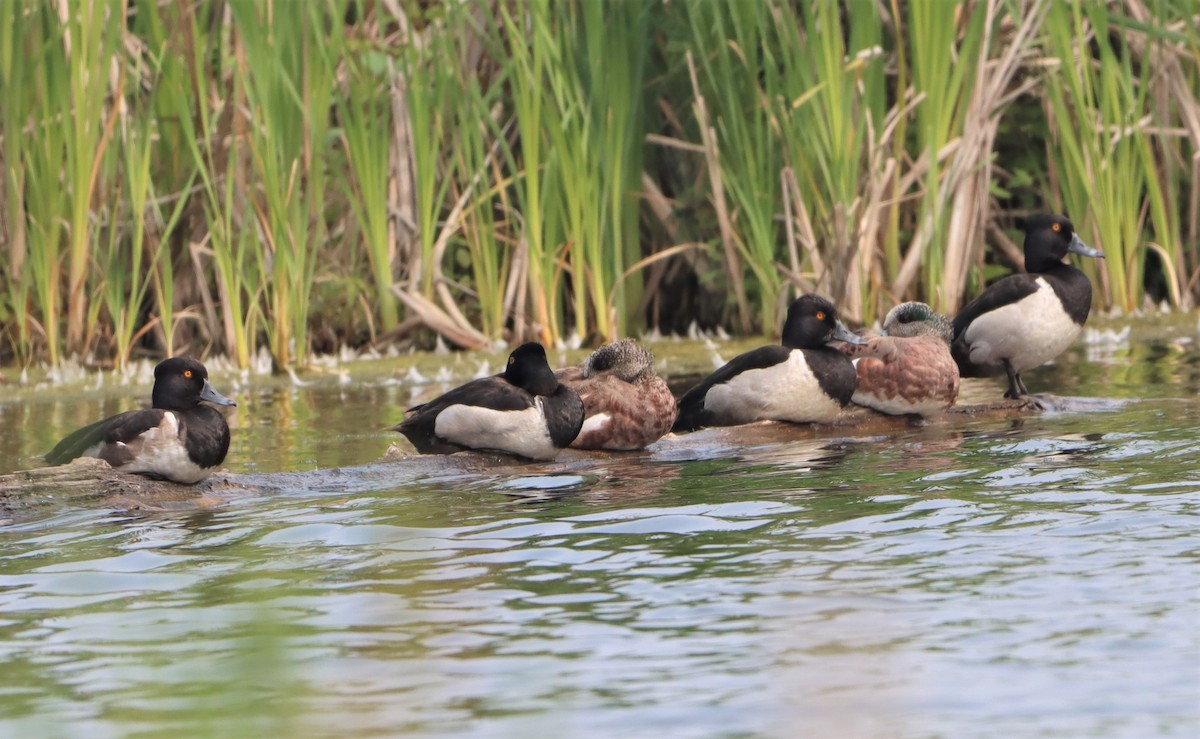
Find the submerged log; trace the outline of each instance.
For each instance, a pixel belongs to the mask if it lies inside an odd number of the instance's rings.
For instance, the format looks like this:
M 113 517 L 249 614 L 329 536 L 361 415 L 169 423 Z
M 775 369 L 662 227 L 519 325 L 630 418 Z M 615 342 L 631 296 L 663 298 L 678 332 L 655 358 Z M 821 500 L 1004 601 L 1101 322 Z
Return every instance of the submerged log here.
M 737 426 L 705 429 L 692 433 L 667 435 L 643 452 L 592 452 L 567 449 L 553 463 L 530 463 L 498 453 L 464 452 L 451 455 L 419 455 L 395 443 L 380 460 L 368 465 L 310 471 L 257 474 L 218 473 L 192 486 L 119 472 L 100 459 L 85 457 L 60 466 L 38 468 L 0 475 L 0 525 L 45 515 L 55 507 L 109 508 L 121 511 L 163 511 L 207 508 L 240 497 L 276 494 L 292 491 L 353 493 L 386 490 L 418 481 L 438 481 L 466 475 L 587 473 L 615 458 L 637 461 L 639 454 L 647 463 L 716 457 L 735 448 L 803 441 L 820 441 L 849 434 L 861 436 L 894 433 L 915 422 L 904 416 L 888 416 L 863 408 L 851 408 L 829 425 L 800 425 L 767 421 Z M 948 431 L 964 421 L 1023 417 L 1048 412 L 1090 412 L 1115 410 L 1128 401 L 1099 398 L 1063 397 L 1043 394 L 1020 399 L 966 404 L 953 407 L 940 417 L 917 422 L 933 431 L 944 426 Z
M 173 507 L 194 508 L 206 507 L 223 502 L 226 498 L 215 492 L 228 485 L 217 475 L 195 485 L 185 485 L 119 472 L 99 458 L 82 457 L 64 465 L 31 469 L 0 476 L 0 523 L 11 523 L 18 512 L 57 506 L 79 506 L 108 507 L 123 510 L 166 510 Z

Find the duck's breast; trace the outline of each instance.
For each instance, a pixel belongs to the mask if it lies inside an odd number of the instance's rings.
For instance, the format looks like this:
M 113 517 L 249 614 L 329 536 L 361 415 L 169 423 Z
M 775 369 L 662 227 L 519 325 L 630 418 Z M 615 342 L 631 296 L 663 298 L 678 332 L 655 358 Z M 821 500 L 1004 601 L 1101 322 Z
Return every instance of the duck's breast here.
M 186 431 L 176 412 L 164 411 L 158 425 L 149 428 L 137 435 L 122 441 L 111 441 L 101 448 L 98 455 L 115 468 L 125 472 L 155 476 L 186 484 L 193 484 L 207 477 L 211 468 L 200 467 L 190 456 L 186 445 L 187 437 Z
M 998 307 L 975 318 L 962 334 L 968 347 L 970 363 L 986 367 L 1000 365 L 1004 359 L 1008 359 L 1015 371 L 1019 372 L 1037 367 L 1055 358 L 1071 345 L 1078 336 L 1082 328 L 1066 311 L 1057 293 L 1046 279 L 1039 276 L 1036 280 L 1038 290 L 1017 301 Z

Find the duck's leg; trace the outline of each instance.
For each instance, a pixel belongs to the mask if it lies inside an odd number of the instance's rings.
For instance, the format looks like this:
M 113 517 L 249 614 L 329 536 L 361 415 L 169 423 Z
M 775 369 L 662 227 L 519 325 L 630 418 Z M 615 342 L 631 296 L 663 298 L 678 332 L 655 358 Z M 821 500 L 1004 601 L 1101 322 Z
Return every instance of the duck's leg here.
M 1014 399 L 1018 399 L 1028 393 L 1023 384 L 1018 373 L 1014 369 L 1011 363 L 1008 359 L 1003 359 L 1003 365 L 1007 374 L 1009 382 L 1009 388 L 1004 395 L 1005 398 Z

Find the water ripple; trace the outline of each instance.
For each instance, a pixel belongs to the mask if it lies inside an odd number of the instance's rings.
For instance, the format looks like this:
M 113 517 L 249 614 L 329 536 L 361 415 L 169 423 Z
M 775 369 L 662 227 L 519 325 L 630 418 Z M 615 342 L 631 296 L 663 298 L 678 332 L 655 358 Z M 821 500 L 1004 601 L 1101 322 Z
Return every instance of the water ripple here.
M 565 736 L 858 736 L 1189 735 L 1199 726 L 1200 615 L 1200 488 L 1194 431 L 1164 426 L 1120 433 L 1081 432 L 1078 419 L 1065 414 L 998 433 L 958 434 L 920 428 L 899 441 L 875 437 L 823 447 L 744 444 L 734 460 L 664 454 L 616 459 L 595 475 L 522 473 L 508 482 L 492 472 L 439 481 L 398 479 L 393 490 L 296 490 L 201 512 L 149 515 L 68 512 L 44 524 L 0 530 L 0 654 L 7 674 L 0 733 L 99 735 L 187 733 L 199 723 L 211 733 L 237 735 L 250 726 L 278 735 Z M 505 492 L 532 487 L 554 495 L 519 500 Z

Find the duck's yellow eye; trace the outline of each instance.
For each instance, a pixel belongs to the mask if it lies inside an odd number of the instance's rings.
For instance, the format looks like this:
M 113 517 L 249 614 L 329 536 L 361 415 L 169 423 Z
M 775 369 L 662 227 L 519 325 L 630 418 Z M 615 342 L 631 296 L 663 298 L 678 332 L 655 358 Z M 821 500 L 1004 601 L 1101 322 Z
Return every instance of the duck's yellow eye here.
M 821 321 L 825 320 L 826 316 L 826 314 L 822 311 L 818 311 L 815 316 L 817 320 Z
M 1057 223 L 1053 223 L 1051 226 L 1051 229 L 1056 232 L 1062 231 L 1061 230 L 1061 225 Z
M 190 370 L 186 370 L 183 372 L 183 376 L 190 379 L 193 375 L 193 372 Z
M 514 357 L 510 357 L 508 360 L 508 365 L 512 365 L 515 363 L 515 359 Z

